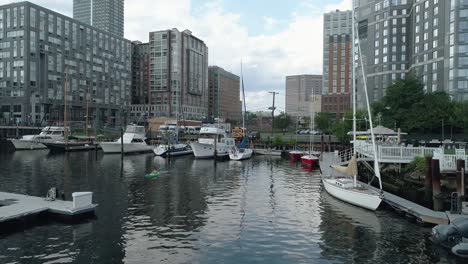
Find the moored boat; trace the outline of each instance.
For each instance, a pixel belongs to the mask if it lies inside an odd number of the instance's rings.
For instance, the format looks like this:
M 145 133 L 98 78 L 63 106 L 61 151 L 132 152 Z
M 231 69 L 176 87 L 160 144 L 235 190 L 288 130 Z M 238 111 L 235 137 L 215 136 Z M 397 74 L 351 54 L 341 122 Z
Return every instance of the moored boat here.
M 190 143 L 190 147 L 192 148 L 195 158 L 204 159 L 210 159 L 214 158 L 215 154 L 215 147 L 216 149 L 216 157 L 222 159 L 229 158 L 229 152 L 231 148 L 235 146 L 235 142 L 234 138 L 228 138 L 224 129 L 222 129 L 215 127 L 201 127 L 198 142 L 194 142 Z
M 148 145 L 145 141 L 146 137 L 145 136 L 145 130 L 144 126 L 128 125 L 123 136 L 113 142 L 102 142 L 99 144 L 102 149 L 104 153 L 109 154 L 122 153 L 122 141 L 123 143 L 123 153 L 127 154 L 132 153 L 148 153 L 153 151 L 152 147 Z
M 164 157 L 169 156 L 174 156 L 189 155 L 193 153 L 193 151 L 189 145 L 185 144 L 177 144 L 171 145 L 161 144 L 154 148 L 153 151 L 156 156 L 160 156 Z
M 48 126 L 41 130 L 40 134 L 36 135 L 25 135 L 21 137 L 23 138 L 17 139 L 10 139 L 11 144 L 12 143 L 16 150 L 31 150 L 44 149 L 48 148 L 42 143 L 49 142 L 53 142 L 59 140 L 59 141 L 64 139 L 64 128 L 55 126 Z

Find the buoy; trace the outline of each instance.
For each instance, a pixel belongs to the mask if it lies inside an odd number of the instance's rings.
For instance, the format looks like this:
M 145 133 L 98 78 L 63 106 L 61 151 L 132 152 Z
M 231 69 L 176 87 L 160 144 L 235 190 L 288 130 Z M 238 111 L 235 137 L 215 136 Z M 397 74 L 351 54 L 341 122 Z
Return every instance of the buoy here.
M 160 176 L 160 172 L 157 171 L 153 171 L 153 172 L 145 174 L 145 177 L 148 178 L 156 178 Z

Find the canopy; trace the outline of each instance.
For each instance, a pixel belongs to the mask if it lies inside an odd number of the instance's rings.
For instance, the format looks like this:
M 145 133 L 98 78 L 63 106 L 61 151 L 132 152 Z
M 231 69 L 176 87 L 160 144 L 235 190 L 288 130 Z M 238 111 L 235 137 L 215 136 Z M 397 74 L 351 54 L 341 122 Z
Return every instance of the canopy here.
M 373 128 L 375 136 L 376 135 L 380 135 L 389 136 L 393 135 L 397 136 L 398 134 L 399 133 L 389 128 L 380 125 Z M 366 131 L 356 131 L 356 135 L 369 135 L 371 134 L 371 130 L 369 129 Z M 400 135 L 406 135 L 407 133 L 400 132 Z M 349 134 L 347 135 L 352 135 L 352 131 L 347 133 Z
M 356 155 L 353 155 L 347 166 L 332 165 L 332 168 L 339 172 L 349 176 L 353 176 L 357 175 L 358 171 L 357 168 L 357 164 Z

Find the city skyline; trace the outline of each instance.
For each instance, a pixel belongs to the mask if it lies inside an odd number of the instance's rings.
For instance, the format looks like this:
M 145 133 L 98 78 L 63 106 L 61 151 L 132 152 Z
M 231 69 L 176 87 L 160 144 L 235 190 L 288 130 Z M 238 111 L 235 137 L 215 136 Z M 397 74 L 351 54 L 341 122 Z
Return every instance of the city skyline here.
M 284 77 L 288 75 L 305 74 L 322 74 L 322 47 L 323 13 L 336 9 L 345 10 L 351 7 L 351 0 L 321 1 L 308 1 L 304 0 L 290 1 L 286 4 L 265 5 L 264 0 L 253 3 L 236 3 L 239 1 L 205 1 L 201 0 L 165 1 L 132 0 L 125 2 L 125 38 L 134 41 L 148 42 L 148 31 L 162 30 L 170 28 L 188 29 L 205 41 L 210 50 L 209 65 L 217 65 L 240 76 L 240 62 L 242 58 L 244 65 L 244 80 L 246 91 L 247 108 L 252 111 L 265 110 L 271 105 L 272 99 L 268 91 L 280 92 L 276 102 L 279 111 L 285 111 L 285 90 Z M 73 9 L 73 1 L 41 0 L 32 0 L 31 2 L 45 7 L 72 17 Z M 0 0 L 0 5 L 14 2 L 10 0 Z M 153 10 L 149 14 L 146 10 Z M 226 39 L 226 32 L 230 37 Z

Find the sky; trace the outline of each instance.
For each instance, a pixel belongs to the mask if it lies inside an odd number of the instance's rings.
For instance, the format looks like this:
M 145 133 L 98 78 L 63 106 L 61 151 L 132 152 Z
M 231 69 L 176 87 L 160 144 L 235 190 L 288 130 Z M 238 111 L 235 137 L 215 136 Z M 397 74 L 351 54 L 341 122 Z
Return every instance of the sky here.
M 251 111 L 265 111 L 272 103 L 272 96 L 269 91 L 279 92 L 276 103 L 278 111 L 284 111 L 285 76 L 303 74 L 322 74 L 322 57 L 323 13 L 337 9 L 348 10 L 351 6 L 351 0 L 125 0 L 125 39 L 147 42 L 150 31 L 177 28 L 181 31 L 187 29 L 206 43 L 209 49 L 209 65 L 217 65 L 240 76 L 240 64 L 242 59 L 247 109 Z M 72 17 L 73 0 L 31 0 L 29 1 Z M 11 0 L 0 0 L 0 4 L 15 2 Z

